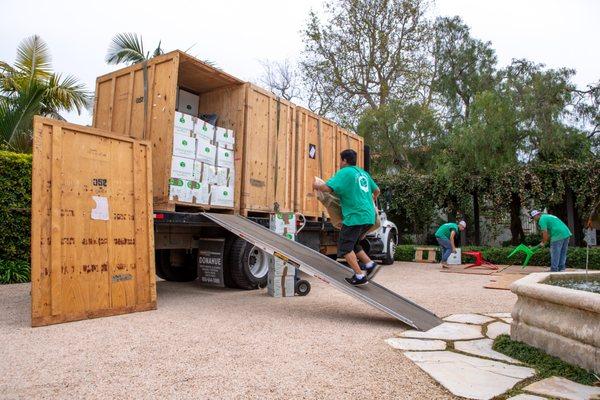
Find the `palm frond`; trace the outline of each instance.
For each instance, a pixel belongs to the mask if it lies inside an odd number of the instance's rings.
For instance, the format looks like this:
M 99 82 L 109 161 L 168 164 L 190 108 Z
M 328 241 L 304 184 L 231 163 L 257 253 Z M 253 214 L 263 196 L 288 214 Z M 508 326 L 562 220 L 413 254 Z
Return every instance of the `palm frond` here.
M 75 108 L 79 115 L 84 108 L 88 108 L 92 99 L 92 94 L 86 90 L 85 85 L 79 81 L 76 77 L 70 75 L 52 74 L 48 80 L 42 101 L 41 113 L 44 115 L 50 115 L 56 113 L 60 110 L 70 110 Z
M 117 64 L 125 62 L 131 64 L 137 63 L 145 60 L 146 58 L 145 53 L 144 55 L 143 41 L 141 37 L 134 33 L 119 33 L 114 36 L 112 40 L 106 55 L 105 60 L 108 64 Z
M 48 46 L 38 35 L 34 35 L 22 40 L 17 48 L 17 56 L 14 64 L 16 70 L 30 78 L 30 80 L 42 79 L 48 77 L 51 72 L 51 58 Z
M 41 101 L 44 95 L 45 87 L 34 81 L 32 84 L 27 87 L 27 90 L 14 97 L 0 97 L 0 142 L 5 143 L 8 147 L 18 151 L 24 151 L 22 145 L 27 142 L 23 140 L 22 135 L 31 135 L 33 116 L 39 113 L 41 106 Z

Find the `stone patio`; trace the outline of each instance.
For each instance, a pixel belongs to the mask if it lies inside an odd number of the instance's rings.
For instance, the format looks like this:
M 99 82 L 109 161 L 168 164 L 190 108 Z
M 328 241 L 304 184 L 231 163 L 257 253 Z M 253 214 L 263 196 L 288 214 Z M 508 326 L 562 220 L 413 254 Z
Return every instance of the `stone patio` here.
M 487 400 L 503 394 L 525 379 L 535 376 L 535 370 L 524 365 L 519 361 L 492 350 L 493 339 L 502 334 L 510 334 L 511 313 L 492 313 L 480 314 L 468 313 L 446 316 L 442 324 L 426 332 L 410 330 L 402 333 L 398 337 L 385 340 L 390 346 L 401 351 L 419 367 L 453 394 L 465 398 Z M 522 389 L 525 393 L 510 398 L 518 400 L 537 400 L 549 397 L 565 399 L 592 399 L 595 394 L 600 400 L 600 388 L 581 385 L 563 378 L 554 377 L 533 383 Z

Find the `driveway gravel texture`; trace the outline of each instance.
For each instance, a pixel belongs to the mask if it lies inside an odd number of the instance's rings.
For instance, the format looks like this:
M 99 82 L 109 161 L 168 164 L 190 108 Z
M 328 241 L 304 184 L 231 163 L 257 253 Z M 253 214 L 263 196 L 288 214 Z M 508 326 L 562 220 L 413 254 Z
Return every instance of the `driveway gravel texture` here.
M 396 336 L 409 327 L 379 311 L 312 278 L 313 289 L 307 297 L 273 298 L 267 296 L 266 290 L 246 291 L 202 287 L 197 283 L 157 282 L 158 310 L 35 328 L 30 327 L 30 284 L 0 285 L 0 398 L 13 399 L 23 398 L 208 399 L 446 399 L 455 398 L 398 351 L 388 345 L 384 339 Z M 433 311 L 441 317 L 456 313 L 510 311 L 517 298 L 509 291 L 483 289 L 490 276 L 440 273 L 437 264 L 397 263 L 382 269 L 375 281 Z

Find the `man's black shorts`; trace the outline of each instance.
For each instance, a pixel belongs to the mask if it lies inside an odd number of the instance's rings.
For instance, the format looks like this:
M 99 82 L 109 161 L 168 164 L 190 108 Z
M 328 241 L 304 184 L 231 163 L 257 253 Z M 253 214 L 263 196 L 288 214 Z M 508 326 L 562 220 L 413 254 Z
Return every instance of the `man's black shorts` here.
M 359 243 L 361 239 L 368 231 L 372 224 L 365 225 L 361 225 L 349 226 L 343 225 L 340 232 L 338 242 L 338 257 L 343 257 L 347 254 L 352 251 L 357 252 L 363 250 Z

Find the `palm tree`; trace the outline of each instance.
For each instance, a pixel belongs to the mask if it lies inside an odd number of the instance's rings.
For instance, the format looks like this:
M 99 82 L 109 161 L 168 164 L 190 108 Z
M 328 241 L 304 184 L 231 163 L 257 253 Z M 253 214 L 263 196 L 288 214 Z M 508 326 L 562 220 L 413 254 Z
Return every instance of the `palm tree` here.
M 105 60 L 109 64 L 117 64 L 122 63 L 135 64 L 163 54 L 165 53 L 161 47 L 161 40 L 153 52 L 151 57 L 149 52 L 145 52 L 142 37 L 134 33 L 119 33 L 114 36 L 109 47 Z
M 33 116 L 38 114 L 64 120 L 58 112 L 75 110 L 79 113 L 91 104 L 92 95 L 78 79 L 70 75 L 62 75 L 53 72 L 51 68 L 51 59 L 47 45 L 39 36 L 35 35 L 23 40 L 18 46 L 16 59 L 13 66 L 0 60 L 0 144 L 12 150 L 26 152 L 31 150 L 32 122 Z

